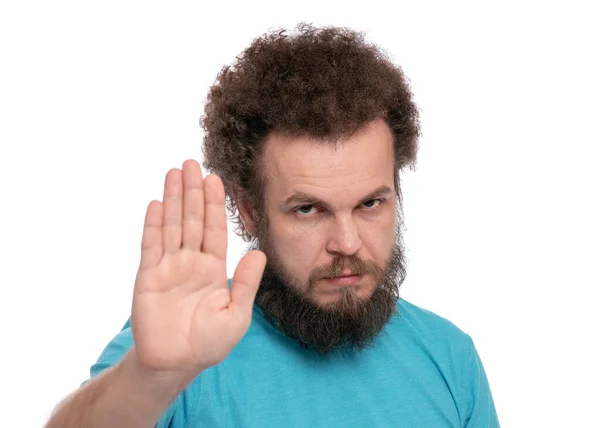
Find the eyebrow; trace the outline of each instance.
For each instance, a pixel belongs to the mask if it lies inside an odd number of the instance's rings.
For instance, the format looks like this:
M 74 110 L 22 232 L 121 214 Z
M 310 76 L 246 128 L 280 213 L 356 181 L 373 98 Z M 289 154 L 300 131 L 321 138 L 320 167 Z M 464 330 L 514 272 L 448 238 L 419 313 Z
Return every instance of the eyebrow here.
M 282 205 L 283 208 L 292 204 L 313 205 L 318 205 L 322 206 L 327 209 L 331 209 L 331 207 L 328 203 L 321 200 L 312 195 L 308 194 L 304 192 L 295 192 L 287 198 Z M 383 185 L 368 194 L 363 198 L 360 199 L 363 201 L 368 201 L 374 199 L 387 193 L 394 192 L 389 186 Z

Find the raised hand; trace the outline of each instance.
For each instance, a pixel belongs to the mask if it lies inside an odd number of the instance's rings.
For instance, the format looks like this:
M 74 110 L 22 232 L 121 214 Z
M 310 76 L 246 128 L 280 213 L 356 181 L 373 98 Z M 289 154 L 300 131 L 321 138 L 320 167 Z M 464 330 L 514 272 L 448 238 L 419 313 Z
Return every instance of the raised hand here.
M 183 164 L 183 168 L 170 170 L 166 176 L 163 202 L 153 201 L 148 205 L 143 233 L 141 261 L 135 284 L 131 323 L 137 356 L 143 368 L 160 372 L 177 374 L 192 378 L 206 368 L 222 361 L 245 334 L 251 321 L 252 307 L 266 261 L 265 254 L 256 250 L 243 256 L 235 271 L 230 292 L 227 283 L 226 268 L 227 234 L 224 187 L 219 176 L 210 175 L 203 179 L 200 167 L 196 161 L 188 160 Z

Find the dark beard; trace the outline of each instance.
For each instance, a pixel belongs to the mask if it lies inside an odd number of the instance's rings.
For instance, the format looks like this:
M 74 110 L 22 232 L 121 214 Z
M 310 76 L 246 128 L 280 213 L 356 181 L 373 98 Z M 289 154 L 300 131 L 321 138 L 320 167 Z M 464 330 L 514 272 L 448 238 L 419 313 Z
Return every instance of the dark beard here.
M 335 258 L 330 266 L 317 268 L 312 272 L 308 281 L 308 291 L 302 294 L 295 285 L 299 282 L 290 274 L 269 245 L 261 246 L 267 257 L 267 263 L 256 298 L 256 303 L 262 310 L 267 320 L 286 335 L 294 339 L 302 346 L 315 351 L 324 356 L 341 349 L 353 351 L 361 350 L 373 345 L 376 338 L 396 312 L 400 286 L 406 275 L 405 261 L 402 240 L 397 233 L 398 238 L 385 270 L 371 262 L 366 262 L 355 256 Z M 316 304 L 309 296 L 317 281 L 323 278 L 340 275 L 343 269 L 351 267 L 353 272 L 366 274 L 375 279 L 378 285 L 371 296 L 366 299 L 359 298 L 351 288 L 341 289 L 342 297 L 334 303 L 325 306 Z

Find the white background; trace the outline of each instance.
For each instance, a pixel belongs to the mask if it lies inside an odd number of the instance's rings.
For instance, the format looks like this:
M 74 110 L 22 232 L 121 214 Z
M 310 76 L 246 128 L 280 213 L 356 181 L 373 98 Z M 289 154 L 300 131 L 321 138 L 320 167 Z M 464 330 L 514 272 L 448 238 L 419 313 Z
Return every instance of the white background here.
M 198 125 L 206 94 L 218 71 L 259 35 L 273 27 L 290 27 L 299 21 L 347 26 L 366 31 L 368 39 L 384 47 L 409 77 L 422 114 L 423 133 L 417 171 L 403 175 L 409 274 L 401 292 L 405 298 L 450 319 L 473 337 L 486 368 L 503 427 L 598 427 L 599 371 L 597 289 L 600 285 L 598 160 L 600 84 L 598 13 L 591 2 L 382 2 L 370 1 L 355 5 L 332 2 L 202 2 L 82 1 L 14 1 L 2 2 L 0 9 L 0 211 L 1 423 L 3 427 L 40 427 L 56 403 L 88 377 L 88 369 L 128 317 L 145 207 L 150 200 L 161 197 L 164 174 L 188 158 L 200 158 L 202 135 Z M 229 271 L 233 269 L 244 245 L 231 235 Z

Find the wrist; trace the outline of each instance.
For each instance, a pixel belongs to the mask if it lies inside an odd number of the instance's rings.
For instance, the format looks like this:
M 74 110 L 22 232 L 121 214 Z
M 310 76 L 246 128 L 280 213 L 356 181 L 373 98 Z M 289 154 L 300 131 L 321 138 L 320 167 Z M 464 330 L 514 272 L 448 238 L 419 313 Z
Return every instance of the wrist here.
M 179 393 L 184 390 L 194 377 L 175 371 L 157 370 L 146 367 L 139 360 L 138 355 L 134 346 L 124 358 L 120 367 L 123 377 L 127 378 L 131 385 L 138 385 L 153 396 L 158 402 L 166 401 L 170 402 L 174 400 Z

